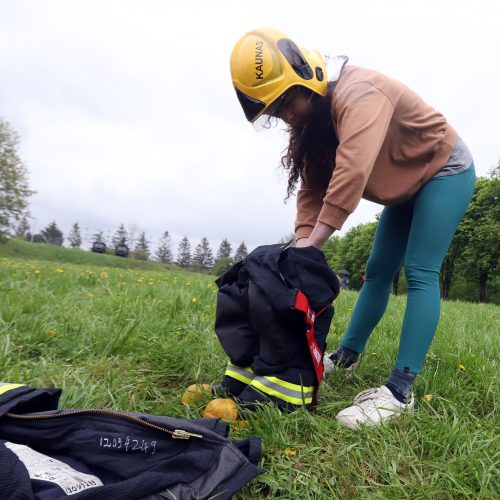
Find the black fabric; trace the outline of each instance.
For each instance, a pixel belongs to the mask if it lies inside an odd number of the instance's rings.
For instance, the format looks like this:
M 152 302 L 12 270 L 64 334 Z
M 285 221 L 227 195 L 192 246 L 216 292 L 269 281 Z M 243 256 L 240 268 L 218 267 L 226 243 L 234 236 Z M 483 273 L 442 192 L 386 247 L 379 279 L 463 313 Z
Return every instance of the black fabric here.
M 296 248 L 279 245 L 259 246 L 242 261 L 236 264 L 223 274 L 216 282 L 219 289 L 217 303 L 215 329 L 222 346 L 233 364 L 244 367 L 250 366 L 257 375 L 274 375 L 285 381 L 306 386 L 315 385 L 315 375 L 305 334 L 306 328 L 303 313 L 293 309 L 298 289 L 307 296 L 312 308 L 316 312 L 325 309 L 315 322 L 315 338 L 321 350 L 325 351 L 328 332 L 334 312 L 332 302 L 339 292 L 339 280 L 329 267 L 322 252 L 314 247 Z M 256 401 L 255 390 L 247 387 L 238 395 L 241 401 Z
M 32 490 L 28 473 L 25 467 L 19 460 L 17 456 L 12 451 L 5 447 L 4 443 L 0 440 L 0 498 L 12 500 L 36 500 Z
M 107 499 L 112 500 L 148 498 L 152 500 L 166 498 L 167 489 L 180 492 L 180 498 L 208 498 L 212 496 L 223 499 L 229 498 L 260 472 L 257 465 L 261 455 L 260 439 L 255 438 L 235 443 L 226 438 L 229 427 L 217 419 L 190 420 L 143 414 L 90 410 L 72 414 L 72 410 L 54 410 L 40 412 L 17 414 L 4 414 L 0 419 L 0 498 L 9 498 L 45 500 L 68 497 L 55 481 L 30 479 L 22 462 L 15 453 L 4 446 L 3 441 L 24 445 L 53 459 L 59 460 L 80 472 L 96 476 L 104 485 L 71 494 L 71 499 Z M 170 430 L 181 429 L 204 437 L 192 437 L 188 440 L 173 439 L 170 434 L 157 428 Z M 9 391 L 0 396 L 0 407 L 8 398 L 10 407 L 16 408 L 16 400 Z M 47 402 L 41 400 L 37 391 L 32 390 L 35 405 L 45 406 Z M 25 390 L 17 396 L 24 407 L 28 402 Z M 20 493 L 4 497 L 2 491 Z
M 57 408 L 62 389 L 54 388 L 36 388 L 28 386 L 22 386 L 10 390 L 4 393 L 0 394 L 0 417 L 9 411 L 19 413 L 24 413 L 28 412 L 52 410 Z
M 251 324 L 249 316 L 248 291 L 249 274 L 241 261 L 226 271 L 216 282 L 219 287 L 216 309 L 215 329 L 222 343 L 225 338 L 229 339 L 230 346 L 228 346 L 230 352 L 226 351 L 231 361 L 238 366 L 249 366 L 258 352 L 258 336 Z M 231 340 L 236 336 L 239 341 L 235 343 Z

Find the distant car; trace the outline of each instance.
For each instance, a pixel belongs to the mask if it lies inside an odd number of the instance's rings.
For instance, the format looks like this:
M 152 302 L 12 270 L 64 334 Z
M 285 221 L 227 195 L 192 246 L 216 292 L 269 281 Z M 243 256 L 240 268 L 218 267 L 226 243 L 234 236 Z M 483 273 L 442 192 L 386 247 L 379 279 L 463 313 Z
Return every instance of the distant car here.
M 93 243 L 91 250 L 92 252 L 101 253 L 105 253 L 106 251 L 106 245 L 105 243 L 100 241 L 97 241 Z
M 127 245 L 124 244 L 120 244 L 116 246 L 115 251 L 115 255 L 117 256 L 128 257 L 129 253 L 129 249 Z

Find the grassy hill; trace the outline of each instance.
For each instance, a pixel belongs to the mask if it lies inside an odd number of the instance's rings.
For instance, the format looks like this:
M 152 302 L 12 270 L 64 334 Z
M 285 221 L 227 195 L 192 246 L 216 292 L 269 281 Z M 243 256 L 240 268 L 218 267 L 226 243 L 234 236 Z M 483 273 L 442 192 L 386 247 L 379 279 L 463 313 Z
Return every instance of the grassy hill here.
M 387 312 L 370 340 L 358 371 L 351 378 L 339 373 L 325 381 L 320 391 L 320 405 L 314 415 L 304 411 L 281 415 L 274 407 L 264 407 L 255 413 L 242 412 L 251 423 L 250 429 L 232 429 L 232 437 L 261 436 L 264 448 L 263 473 L 236 497 L 242 499 L 271 498 L 315 499 L 328 498 L 496 498 L 500 489 L 499 479 L 498 412 L 499 307 L 492 304 L 473 304 L 450 301 L 443 303 L 442 318 L 423 373 L 416 382 L 416 406 L 414 418 L 406 416 L 387 426 L 352 432 L 338 426 L 333 416 L 350 403 L 357 392 L 384 382 L 394 363 L 406 297 L 392 297 Z M 157 264 L 80 251 L 13 241 L 0 246 L 0 380 L 39 386 L 54 385 L 64 389 L 61 407 L 101 407 L 193 418 L 202 416 L 203 406 L 185 407 L 179 401 L 184 388 L 192 383 L 217 383 L 223 375 L 226 360 L 213 331 L 216 293 L 213 277 L 170 269 Z M 329 346 L 336 346 L 347 325 L 357 294 L 344 291 L 336 301 L 336 313 L 329 337 Z
M 104 266 L 104 267 L 141 269 L 156 270 L 165 270 L 165 266 L 158 263 L 114 256 L 114 255 L 94 253 L 86 250 L 69 248 L 46 244 L 32 243 L 19 239 L 12 239 L 4 243 L 0 243 L 0 257 L 7 257 L 27 259 L 39 259 L 44 261 L 63 262 L 85 265 Z

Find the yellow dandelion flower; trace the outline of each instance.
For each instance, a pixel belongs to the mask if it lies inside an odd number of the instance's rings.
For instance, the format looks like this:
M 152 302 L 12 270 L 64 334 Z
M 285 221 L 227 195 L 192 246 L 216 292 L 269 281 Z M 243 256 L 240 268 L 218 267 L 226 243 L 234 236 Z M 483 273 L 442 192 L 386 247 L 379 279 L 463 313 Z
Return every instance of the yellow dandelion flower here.
M 375 356 L 379 353 L 376 352 L 372 352 L 371 355 Z
M 426 394 L 423 399 L 428 403 L 430 403 L 432 401 L 433 397 L 431 394 Z
M 46 336 L 47 334 L 47 337 L 51 338 L 55 336 L 55 332 L 52 330 L 48 330 Z
M 296 456 L 296 450 L 290 449 L 285 449 L 284 454 L 284 455 L 289 457 L 292 456 Z
M 459 371 L 464 372 L 466 371 L 466 369 L 464 365 L 462 364 L 461 363 L 458 367 Z
M 197 298 L 195 297 L 192 298 L 192 303 L 196 303 L 197 302 Z
M 39 274 L 40 272 L 40 270 L 39 269 L 35 269 L 34 272 L 35 274 Z
M 59 273 L 64 273 L 64 270 L 60 268 L 58 268 L 54 270 L 54 272 Z

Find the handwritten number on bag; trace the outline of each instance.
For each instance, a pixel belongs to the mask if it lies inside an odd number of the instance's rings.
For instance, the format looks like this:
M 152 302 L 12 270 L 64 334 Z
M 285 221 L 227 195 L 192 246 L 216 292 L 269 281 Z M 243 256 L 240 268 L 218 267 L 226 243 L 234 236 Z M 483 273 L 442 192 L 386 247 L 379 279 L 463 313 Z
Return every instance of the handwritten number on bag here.
M 99 448 L 108 448 L 119 449 L 123 448 L 127 452 L 131 452 L 135 451 L 153 455 L 156 453 L 156 448 L 157 442 L 153 440 L 149 442 L 143 439 L 142 440 L 131 438 L 128 436 L 124 437 L 120 436 L 110 437 L 100 436 L 99 441 Z

